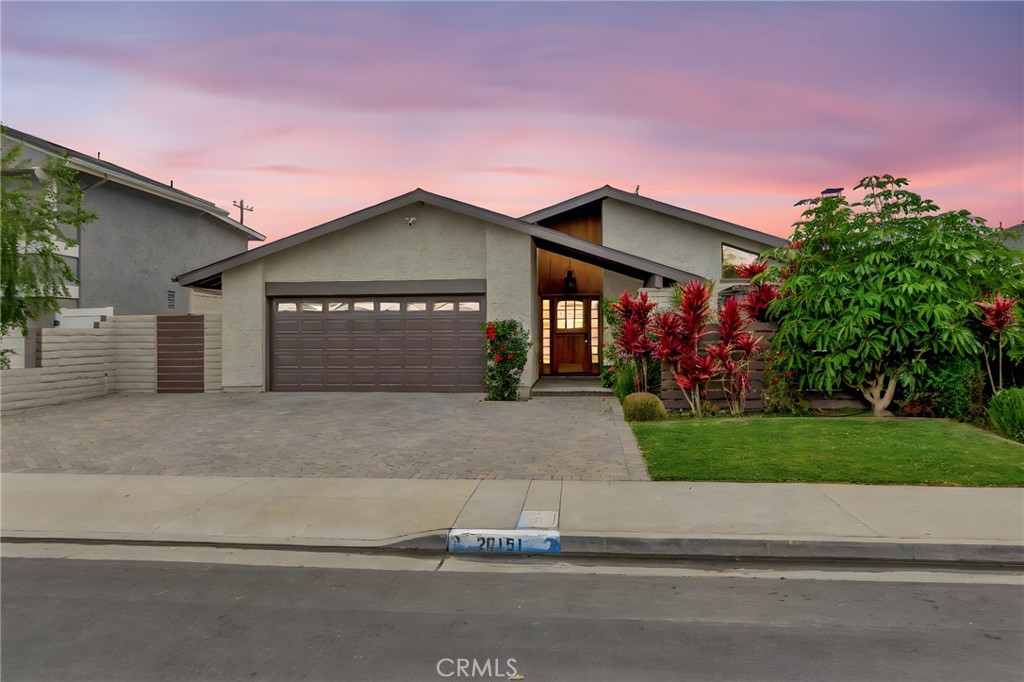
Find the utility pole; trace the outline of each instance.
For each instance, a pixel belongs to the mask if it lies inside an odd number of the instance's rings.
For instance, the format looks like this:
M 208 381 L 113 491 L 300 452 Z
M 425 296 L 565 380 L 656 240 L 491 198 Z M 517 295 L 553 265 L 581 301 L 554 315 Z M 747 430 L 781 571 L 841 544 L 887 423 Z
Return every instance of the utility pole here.
M 244 225 L 244 218 L 245 212 L 252 212 L 255 208 L 252 206 L 246 206 L 243 199 L 238 200 L 240 201 L 233 202 L 233 206 L 240 209 L 240 216 L 239 223 Z

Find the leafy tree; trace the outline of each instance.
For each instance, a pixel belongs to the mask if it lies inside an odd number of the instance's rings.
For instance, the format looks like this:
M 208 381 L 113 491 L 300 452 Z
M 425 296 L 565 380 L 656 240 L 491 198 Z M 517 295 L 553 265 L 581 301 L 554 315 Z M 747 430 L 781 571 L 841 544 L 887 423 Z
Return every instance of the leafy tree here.
M 843 196 L 816 198 L 794 228 L 791 244 L 764 254 L 775 263 L 754 282 L 778 282 L 780 298 L 770 304 L 769 313 L 780 325 L 774 342 L 784 367 L 800 377 L 801 387 L 830 393 L 847 385 L 859 391 L 870 402 L 876 415 L 887 415 L 899 381 L 913 388 L 915 377 L 933 357 L 978 357 L 983 349 L 974 331 L 979 308 L 973 303 L 995 292 L 1019 296 L 1022 286 L 1022 254 L 1004 247 L 1000 235 L 966 210 L 943 212 L 931 201 L 907 190 L 908 180 L 885 175 L 865 177 L 855 189 L 867 191 L 862 201 L 850 204 Z
M 77 172 L 68 166 L 67 158 L 50 157 L 42 168 L 28 166 L 22 155 L 21 145 L 15 144 L 3 149 L 0 188 L 2 195 L 0 219 L 0 335 L 6 335 L 15 329 L 27 334 L 28 322 L 45 313 L 59 310 L 58 299 L 69 296 L 67 286 L 77 282 L 74 273 L 58 252 L 77 243 L 64 235 L 60 226 L 78 227 L 97 217 L 82 208 L 83 191 L 77 181 Z

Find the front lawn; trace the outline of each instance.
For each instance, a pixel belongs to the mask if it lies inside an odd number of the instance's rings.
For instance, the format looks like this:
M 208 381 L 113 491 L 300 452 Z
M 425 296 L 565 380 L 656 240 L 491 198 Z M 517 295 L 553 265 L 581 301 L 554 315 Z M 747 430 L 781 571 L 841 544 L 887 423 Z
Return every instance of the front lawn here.
M 757 482 L 839 482 L 869 484 L 907 484 L 977 486 L 1024 486 L 1024 446 L 965 424 L 933 419 L 815 418 L 784 417 L 780 418 L 753 418 L 685 419 L 632 424 L 652 480 L 748 481 Z

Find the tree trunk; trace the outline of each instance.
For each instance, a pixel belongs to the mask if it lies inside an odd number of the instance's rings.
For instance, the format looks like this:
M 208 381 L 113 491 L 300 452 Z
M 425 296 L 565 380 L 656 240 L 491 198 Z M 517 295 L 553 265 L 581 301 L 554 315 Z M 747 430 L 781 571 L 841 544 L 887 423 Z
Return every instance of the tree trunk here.
M 858 387 L 862 394 L 872 407 L 875 417 L 891 417 L 892 413 L 888 409 L 894 397 L 897 384 L 898 373 L 894 371 L 892 377 L 886 383 L 887 375 L 881 370 L 872 381 L 862 384 Z

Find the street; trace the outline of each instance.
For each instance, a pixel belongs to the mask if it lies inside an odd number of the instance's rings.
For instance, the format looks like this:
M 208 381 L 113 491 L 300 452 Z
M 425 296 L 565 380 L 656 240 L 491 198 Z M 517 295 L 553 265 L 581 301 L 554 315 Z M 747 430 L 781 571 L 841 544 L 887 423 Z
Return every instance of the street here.
M 1020 577 L 1009 572 L 914 568 L 902 570 L 690 564 L 678 562 L 628 562 L 467 559 L 438 556 L 335 556 L 296 552 L 92 548 L 81 551 L 89 559 L 28 557 L 74 555 L 76 550 L 45 552 L 40 547 L 5 543 L 2 567 L 2 663 L 4 680 L 425 680 L 464 679 L 587 680 L 1020 680 L 1024 674 L 1024 597 Z

